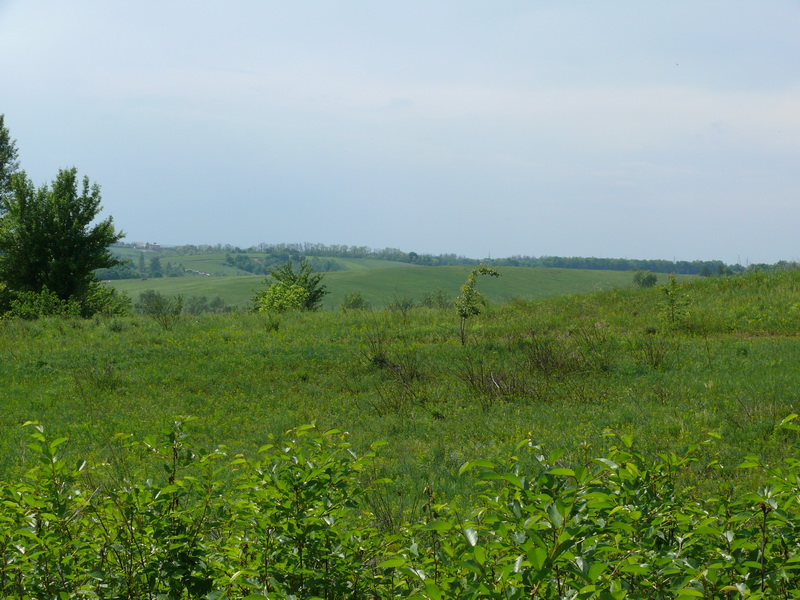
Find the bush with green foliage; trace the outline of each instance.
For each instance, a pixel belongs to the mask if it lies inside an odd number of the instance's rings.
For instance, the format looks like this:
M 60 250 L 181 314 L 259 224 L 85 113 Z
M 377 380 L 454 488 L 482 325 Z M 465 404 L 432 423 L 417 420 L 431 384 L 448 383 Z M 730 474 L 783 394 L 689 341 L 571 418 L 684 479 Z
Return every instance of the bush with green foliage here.
M 340 306 L 342 310 L 366 310 L 370 308 L 370 303 L 363 297 L 361 293 L 356 291 L 346 294 L 342 301 Z
M 126 293 L 118 291 L 99 282 L 93 282 L 88 288 L 86 293 L 82 299 L 80 305 L 81 316 L 87 318 L 95 315 L 108 316 L 121 316 L 130 315 L 132 308 L 132 302 L 130 298 Z
M 657 283 L 657 275 L 649 271 L 638 270 L 634 273 L 633 280 L 633 284 L 638 287 L 643 288 L 649 288 L 654 287 Z
M 183 309 L 186 314 L 192 315 L 209 314 L 207 313 L 219 314 L 227 312 L 229 309 L 226 304 L 224 299 L 220 296 L 215 296 L 209 301 L 205 295 L 195 295 L 188 297 L 184 305 Z
M 179 419 L 164 434 L 135 439 L 120 435 L 116 455 L 120 461 L 138 453 L 150 457 L 146 469 L 120 476 L 113 465 L 71 461 L 64 451 L 66 438 L 48 438 L 39 424 L 30 422 L 29 466 L 24 478 L 0 485 L 0 591 L 5 598 L 217 598 L 371 598 L 383 578 L 374 568 L 383 550 L 380 538 L 358 511 L 365 491 L 356 478 L 371 463 L 375 452 L 356 457 L 341 431 L 320 432 L 309 426 L 297 428 L 286 442 L 263 445 L 255 458 L 228 457 L 223 450 L 199 451 L 188 444 L 184 427 L 191 419 Z
M 5 315 L 9 317 L 17 317 L 30 320 L 51 316 L 67 316 L 78 317 L 80 313 L 80 306 L 76 301 L 63 300 L 55 293 L 46 288 L 39 291 L 24 291 L 16 293 L 10 303 L 10 308 Z
M 135 310 L 138 314 L 152 318 L 158 322 L 165 329 L 170 329 L 174 324 L 180 318 L 183 306 L 183 296 L 167 297 L 159 292 L 151 289 L 142 292 L 134 306 Z
M 7 307 L 4 317 L 17 317 L 29 320 L 53 316 L 76 317 L 88 318 L 95 315 L 110 316 L 123 316 L 131 313 L 131 301 L 127 295 L 105 286 L 98 282 L 92 282 L 81 299 L 70 299 L 64 300 L 46 287 L 39 292 L 27 291 L 8 294 L 4 301 Z
M 4 209 L 2 205 L 7 197 L 11 197 L 12 191 L 11 178 L 19 169 L 18 151 L 16 147 L 16 141 L 11 138 L 8 130 L 5 124 L 5 116 L 0 113 L 0 213 Z
M 393 535 L 379 531 L 368 505 L 371 488 L 389 484 L 383 480 L 367 481 L 374 470 L 377 444 L 361 456 L 355 455 L 343 432 L 301 426 L 262 446 L 255 457 L 199 450 L 190 445 L 185 428 L 192 418 L 181 418 L 160 436 L 118 436 L 114 462 L 89 463 L 69 456 L 65 437 L 48 438 L 40 424 L 32 422 L 25 477 L 0 484 L 0 593 L 12 598 L 184 598 L 274 600 L 289 598 L 442 600 L 451 598 L 560 599 L 788 599 L 800 596 L 800 508 L 796 494 L 800 471 L 797 444 L 780 466 L 768 467 L 752 456 L 738 467 L 766 473 L 766 483 L 757 490 L 735 497 L 725 494 L 697 498 L 680 481 L 687 471 L 697 468 L 721 469 L 720 465 L 697 465 L 694 453 L 647 455 L 637 449 L 631 436 L 606 433 L 607 451 L 574 464 L 526 439 L 505 460 L 468 460 L 459 471 L 483 492 L 460 509 L 438 501 L 434 489 L 424 488 L 421 518 L 401 523 Z M 779 424 L 785 435 L 799 432 L 792 414 Z M 126 463 L 135 454 L 147 462 L 134 470 Z
M 325 285 L 320 282 L 324 278 L 322 273 L 312 274 L 312 267 L 304 258 L 296 271 L 291 261 L 287 262 L 284 266 L 270 271 L 270 275 L 266 280 L 267 289 L 256 294 L 253 299 L 253 304 L 257 312 L 273 310 L 279 312 L 293 308 L 301 308 L 307 310 L 317 310 L 321 305 L 322 300 L 328 292 Z M 298 300 L 302 295 L 302 304 L 298 307 L 293 305 Z M 301 288 L 305 293 L 301 294 L 294 288 Z M 270 293 L 270 288 L 277 287 L 274 291 Z M 266 301 L 266 307 L 273 307 L 264 309 Z
M 694 467 L 693 448 L 684 456 L 669 453 L 649 458 L 635 448 L 632 437 L 607 434 L 611 444 L 606 454 L 578 465 L 563 465 L 558 452 L 546 456 L 540 447 L 528 441 L 518 445 L 515 454 L 504 464 L 477 459 L 462 466 L 461 473 L 473 472 L 484 491 L 477 507 L 466 514 L 436 502 L 430 492 L 424 522 L 410 528 L 411 544 L 379 565 L 392 571 L 397 597 L 451 598 L 651 598 L 655 599 L 726 598 L 796 598 L 800 589 L 800 536 L 797 532 L 798 506 L 795 484 L 800 461 L 790 457 L 781 469 L 775 469 L 766 487 L 738 498 L 719 496 L 697 499 L 678 483 L 682 473 Z M 764 468 L 753 459 L 739 468 Z M 783 421 L 782 427 L 792 428 L 793 415 Z
M 280 281 L 270 285 L 266 290 L 257 294 L 254 300 L 254 307 L 257 313 L 280 313 L 295 310 L 301 310 L 306 308 L 309 294 L 307 290 L 298 284 L 290 283 Z
M 432 292 L 427 292 L 422 295 L 420 302 L 420 306 L 433 309 L 448 309 L 453 307 L 453 300 L 449 297 L 444 290 L 439 289 Z
M 404 293 L 395 292 L 391 300 L 387 303 L 386 308 L 390 311 L 402 313 L 406 313 L 416 307 L 416 304 L 412 296 Z
M 141 273 L 136 269 L 131 260 L 125 260 L 122 264 L 109 268 L 96 269 L 94 273 L 97 278 L 105 281 L 110 280 L 133 279 L 137 279 L 141 277 Z

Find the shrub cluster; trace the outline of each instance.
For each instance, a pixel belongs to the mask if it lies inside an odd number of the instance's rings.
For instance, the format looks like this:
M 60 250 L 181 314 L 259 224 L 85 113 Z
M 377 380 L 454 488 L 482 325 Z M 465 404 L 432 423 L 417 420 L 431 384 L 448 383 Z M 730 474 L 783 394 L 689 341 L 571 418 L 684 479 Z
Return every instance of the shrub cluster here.
M 384 534 L 372 526 L 373 516 L 366 508 L 364 478 L 375 453 L 355 456 L 341 431 L 320 432 L 309 425 L 292 431 L 288 442 L 263 445 L 255 459 L 193 450 L 187 442 L 182 420 L 160 438 L 126 439 L 124 449 L 153 458 L 139 471 L 122 477 L 112 463 L 90 466 L 80 460 L 73 467 L 63 453 L 65 438 L 49 439 L 40 425 L 30 422 L 32 463 L 22 481 L 5 482 L 0 489 L 0 590 L 5 598 L 246 598 L 250 600 L 288 598 L 553 598 L 797 598 L 800 591 L 800 529 L 797 525 L 799 460 L 789 459 L 782 468 L 769 471 L 766 486 L 752 494 L 696 500 L 677 483 L 694 459 L 670 454 L 648 458 L 636 450 L 631 437 L 608 434 L 609 448 L 602 457 L 569 467 L 561 465 L 557 453 L 546 458 L 539 446 L 525 441 L 503 465 L 480 459 L 466 463 L 460 471 L 484 491 L 472 501 L 475 509 L 462 511 L 437 503 L 434 491 L 427 489 L 421 522 L 404 524 L 395 535 Z M 788 417 L 781 426 L 788 436 L 796 428 Z M 766 468 L 752 460 L 741 468 Z
M 82 296 L 62 299 L 54 292 L 45 287 L 38 291 L 23 291 L 11 292 L 4 284 L 0 284 L 0 310 L 7 319 L 16 317 L 30 320 L 53 316 L 87 318 L 95 315 L 110 316 L 122 316 L 131 313 L 131 302 L 129 296 L 95 281 L 90 283 Z

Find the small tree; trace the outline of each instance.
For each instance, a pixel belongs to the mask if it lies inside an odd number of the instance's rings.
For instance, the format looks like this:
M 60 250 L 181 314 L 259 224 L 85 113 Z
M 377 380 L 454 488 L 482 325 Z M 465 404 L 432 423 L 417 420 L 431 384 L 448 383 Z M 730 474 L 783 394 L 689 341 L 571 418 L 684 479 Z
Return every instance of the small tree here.
M 432 292 L 426 292 L 422 297 L 420 301 L 420 305 L 426 308 L 437 309 L 447 309 L 452 307 L 454 303 L 452 299 L 448 297 L 445 291 L 441 289 L 439 289 Z
M 157 256 L 155 256 L 150 259 L 149 264 L 149 276 L 152 278 L 159 278 L 163 277 L 163 269 L 160 262 L 160 258 Z
M 466 282 L 461 287 L 462 294 L 455 299 L 455 303 L 460 319 L 460 325 L 461 341 L 462 345 L 466 345 L 466 336 L 465 327 L 467 319 L 473 316 L 480 314 L 482 307 L 485 306 L 485 299 L 482 294 L 475 289 L 476 282 L 478 275 L 487 275 L 493 277 L 499 277 L 499 273 L 495 269 L 483 266 L 471 270 Z
M 346 294 L 341 303 L 340 307 L 343 311 L 352 310 L 366 310 L 370 308 L 370 303 L 364 298 L 360 292 L 357 291 Z
M 268 289 L 258 295 L 256 300 L 255 307 L 256 311 L 260 313 L 280 313 L 292 310 L 300 310 L 305 308 L 308 297 L 308 292 L 302 286 L 292 283 L 278 282 L 270 285 Z
M 306 292 L 301 308 L 307 310 L 317 310 L 321 305 L 322 300 L 328 292 L 325 285 L 321 284 L 323 274 L 312 274 L 312 268 L 305 259 L 302 258 L 296 271 L 291 260 L 282 267 L 270 270 L 269 275 L 266 280 L 267 290 L 259 292 L 253 298 L 254 305 L 258 311 L 262 297 L 268 293 L 270 288 L 277 285 L 282 285 L 274 291 L 275 298 L 289 294 L 292 298 L 297 298 L 297 293 L 291 290 L 291 286 L 297 286 Z
M 0 219 L 0 276 L 12 292 L 40 292 L 46 289 L 54 293 L 62 300 L 83 301 L 96 281 L 94 269 L 109 268 L 122 263 L 111 256 L 107 248 L 125 235 L 115 229 L 111 217 L 94 223 L 101 209 L 100 187 L 84 177 L 79 191 L 77 169 L 60 170 L 50 186 L 45 185 L 37 189 L 23 171 L 11 176 L 12 195 L 3 200 L 5 212 Z
M 637 270 L 634 274 L 633 278 L 633 282 L 635 286 L 642 288 L 651 288 L 655 286 L 657 282 L 657 275 L 649 271 L 643 270 Z
M 134 307 L 137 313 L 150 317 L 157 321 L 165 330 L 170 329 L 180 318 L 183 306 L 183 298 L 179 295 L 175 297 L 169 298 L 154 290 L 150 289 L 142 291 Z

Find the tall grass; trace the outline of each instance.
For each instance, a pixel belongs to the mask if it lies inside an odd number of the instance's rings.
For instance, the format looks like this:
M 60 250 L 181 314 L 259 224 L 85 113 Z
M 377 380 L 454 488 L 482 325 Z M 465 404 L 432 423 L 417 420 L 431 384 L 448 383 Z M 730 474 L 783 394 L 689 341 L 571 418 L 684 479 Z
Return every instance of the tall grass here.
M 207 449 L 222 444 L 242 453 L 304 422 L 349 431 L 355 448 L 363 449 L 376 440 L 388 441 L 374 475 L 392 477 L 402 498 L 394 503 L 409 506 L 427 485 L 446 497 L 465 497 L 473 493 L 453 471 L 464 460 L 502 455 L 516 440 L 530 435 L 547 448 L 562 449 L 571 458 L 579 447 L 599 444 L 605 429 L 636 435 L 646 452 L 680 451 L 696 443 L 707 449 L 703 458 L 718 461 L 728 468 L 712 476 L 698 469 L 693 486 L 738 485 L 747 475 L 730 468 L 751 452 L 775 462 L 786 450 L 786 438 L 776 427 L 785 416 L 797 410 L 800 346 L 794 334 L 800 329 L 798 273 L 781 272 L 676 284 L 682 308 L 679 319 L 672 319 L 664 289 L 620 289 L 493 305 L 467 325 L 468 345 L 461 347 L 456 310 L 431 308 L 286 314 L 276 320 L 253 314 L 182 317 L 168 331 L 150 319 L 2 321 L 0 350 L 6 358 L 0 377 L 4 406 L 0 416 L 1 472 L 9 474 L 20 470 L 28 456 L 18 423 L 39 420 L 86 456 L 106 457 L 115 433 L 146 435 L 180 414 L 197 415 L 190 432 Z

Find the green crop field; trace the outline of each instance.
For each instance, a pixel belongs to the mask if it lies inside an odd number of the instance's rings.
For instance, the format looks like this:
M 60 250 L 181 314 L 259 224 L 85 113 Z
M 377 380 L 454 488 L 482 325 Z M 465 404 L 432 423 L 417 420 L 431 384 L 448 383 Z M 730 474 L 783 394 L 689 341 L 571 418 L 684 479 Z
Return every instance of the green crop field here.
M 330 310 L 337 308 L 348 293 L 358 292 L 375 307 L 383 307 L 399 298 L 409 298 L 418 303 L 425 294 L 441 290 L 452 299 L 457 295 L 469 271 L 468 267 L 416 267 L 401 263 L 363 259 L 342 262 L 351 266 L 350 270 L 325 273 L 323 281 L 330 293 L 323 301 L 324 308 Z M 481 287 L 487 298 L 494 302 L 503 302 L 515 298 L 532 299 L 565 293 L 580 293 L 631 285 L 633 273 L 629 272 L 513 267 L 498 268 L 501 278 L 482 282 Z M 264 276 L 212 277 L 189 275 L 184 277 L 172 278 L 118 280 L 110 282 L 113 287 L 136 298 L 143 290 L 152 289 L 167 295 L 204 295 L 210 298 L 219 295 L 230 305 L 245 306 L 256 290 L 264 288 Z M 213 268 L 211 263 L 182 261 L 189 268 Z
M 179 295 L 186 297 L 195 295 L 211 297 L 220 296 L 230 305 L 237 305 L 244 306 L 258 288 L 263 287 L 264 276 L 216 277 L 211 277 L 188 275 L 184 277 L 170 278 L 130 279 L 110 281 L 108 285 L 128 294 L 135 300 L 142 291 L 151 289 L 170 296 Z

